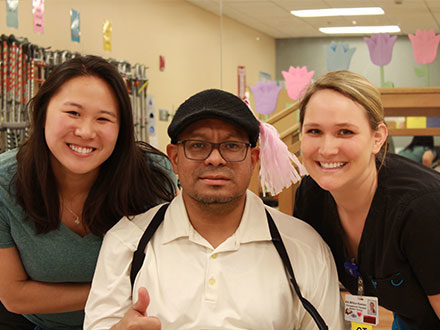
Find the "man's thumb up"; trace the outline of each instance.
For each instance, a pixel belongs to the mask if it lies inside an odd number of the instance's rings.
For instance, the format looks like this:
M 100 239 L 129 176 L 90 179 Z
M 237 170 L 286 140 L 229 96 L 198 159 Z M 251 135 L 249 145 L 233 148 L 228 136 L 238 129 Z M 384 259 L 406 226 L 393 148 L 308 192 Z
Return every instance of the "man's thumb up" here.
M 161 330 L 161 322 L 157 317 L 153 316 L 149 317 L 146 312 L 147 307 L 149 306 L 150 300 L 149 294 L 146 288 L 142 287 L 138 290 L 138 299 L 136 303 L 132 305 L 130 309 L 126 312 L 123 318 L 116 324 L 110 329 L 115 330 Z
M 143 316 L 147 316 L 146 311 L 147 308 L 150 302 L 150 299 L 149 294 L 146 288 L 145 287 L 141 287 L 138 291 L 138 299 L 136 303 L 131 308 L 138 312 Z

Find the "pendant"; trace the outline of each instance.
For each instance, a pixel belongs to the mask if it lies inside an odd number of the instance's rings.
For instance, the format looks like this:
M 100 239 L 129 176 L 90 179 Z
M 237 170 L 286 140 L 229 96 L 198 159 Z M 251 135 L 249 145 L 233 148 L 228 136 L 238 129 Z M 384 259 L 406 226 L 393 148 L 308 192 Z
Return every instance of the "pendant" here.
M 76 225 L 80 224 L 79 216 L 76 216 L 75 221 L 74 219 L 75 224 L 78 224 Z

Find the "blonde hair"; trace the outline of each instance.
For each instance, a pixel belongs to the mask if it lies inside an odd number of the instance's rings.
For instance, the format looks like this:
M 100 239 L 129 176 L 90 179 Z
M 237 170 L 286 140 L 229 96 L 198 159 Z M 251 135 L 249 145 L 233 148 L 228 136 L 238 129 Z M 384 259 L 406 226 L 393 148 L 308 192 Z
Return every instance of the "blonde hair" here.
M 324 89 L 331 89 L 351 99 L 362 106 L 365 109 L 371 129 L 377 131 L 379 124 L 384 123 L 384 110 L 379 90 L 370 83 L 365 77 L 353 72 L 345 70 L 337 71 L 329 72 L 319 78 L 307 88 L 306 92 L 299 105 L 300 113 L 300 124 L 302 128 L 304 120 L 307 105 L 311 97 L 317 92 Z M 380 152 L 375 156 L 380 160 L 382 166 L 389 143 L 385 142 L 382 147 Z

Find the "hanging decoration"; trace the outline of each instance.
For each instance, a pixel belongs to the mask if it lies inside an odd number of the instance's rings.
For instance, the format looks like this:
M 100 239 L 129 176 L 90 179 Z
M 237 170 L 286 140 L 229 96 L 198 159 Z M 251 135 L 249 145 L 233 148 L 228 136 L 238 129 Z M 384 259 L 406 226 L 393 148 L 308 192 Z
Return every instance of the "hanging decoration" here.
M 349 48 L 349 44 L 345 42 L 344 43 L 340 42 L 336 42 L 332 41 L 329 45 L 324 45 L 324 51 L 326 56 L 327 70 L 329 71 L 348 70 L 350 65 L 351 59 L 356 49 L 357 48 Z
M 71 22 L 71 40 L 74 42 L 80 42 L 80 12 L 74 9 L 72 9 L 70 10 Z
M 43 34 L 44 32 L 44 0 L 34 0 L 32 1 L 33 5 L 33 10 L 32 8 L 33 16 L 33 22 L 34 32 Z
M 246 97 L 245 92 L 246 94 L 246 70 L 245 66 L 237 66 L 237 85 L 238 83 L 237 90 L 237 95 L 240 99 L 244 100 Z
M 313 76 L 315 72 L 312 70 L 308 73 L 306 66 L 301 67 L 296 67 L 290 66 L 289 71 L 282 71 L 282 74 L 285 80 L 287 92 L 289 97 L 293 100 L 299 100 L 304 94 L 306 89 L 310 83 Z
M 364 40 L 367 44 L 371 61 L 376 65 L 380 67 L 380 77 L 381 87 L 394 87 L 394 83 L 390 81 L 385 81 L 384 74 L 384 66 L 389 64 L 391 62 L 393 49 L 397 36 L 392 36 L 388 33 L 381 33 L 379 34 L 372 34 L 371 37 L 365 37 Z
M 110 21 L 108 20 L 104 20 L 103 29 L 103 34 L 104 50 L 109 51 L 113 50 L 112 49 L 112 40 L 111 42 L 112 34 L 112 25 Z
M 277 85 L 274 81 L 260 81 L 254 86 L 249 86 L 253 94 L 255 103 L 255 108 L 257 112 L 263 115 L 270 115 L 275 110 L 278 98 L 279 93 L 283 87 Z
M 425 85 L 430 87 L 429 65 L 436 59 L 438 47 L 440 40 L 440 35 L 435 35 L 434 29 L 428 30 L 421 30 L 417 29 L 415 35 L 409 34 L 408 36 L 412 44 L 413 48 L 413 52 L 415 60 L 420 64 L 425 65 L 421 68 L 415 68 L 415 72 L 418 77 L 425 77 Z M 423 127 L 439 127 L 440 121 L 439 117 L 425 117 L 426 125 Z
M 415 68 L 415 72 L 418 77 L 425 77 L 425 82 L 426 86 L 430 86 L 429 69 L 428 64 L 432 63 L 436 59 L 438 46 L 440 41 L 440 35 L 436 35 L 433 29 L 429 30 L 423 30 L 417 29 L 415 35 L 411 34 L 407 34 L 412 44 L 413 50 L 413 54 L 416 61 L 420 64 L 425 66 L 422 68 Z
M 6 0 L 6 12 L 7 20 L 6 18 L 7 27 L 14 28 L 18 29 L 18 0 Z

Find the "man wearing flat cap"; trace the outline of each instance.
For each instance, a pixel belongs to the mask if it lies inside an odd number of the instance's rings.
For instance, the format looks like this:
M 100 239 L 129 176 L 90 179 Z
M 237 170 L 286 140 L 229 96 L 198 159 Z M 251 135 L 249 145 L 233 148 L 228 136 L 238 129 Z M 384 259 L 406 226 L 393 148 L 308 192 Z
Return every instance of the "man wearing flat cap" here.
M 256 146 L 262 126 L 247 105 L 239 98 L 225 91 L 211 89 L 195 94 L 179 107 L 168 129 L 171 142 L 167 147 L 167 152 L 181 185 L 182 189 L 170 204 L 163 204 L 131 219 L 123 218 L 105 236 L 86 308 L 85 329 L 209 329 L 326 329 L 343 329 L 343 325 L 339 290 L 336 269 L 328 247 L 314 230 L 304 222 L 264 205 L 261 199 L 247 189 L 255 166 L 259 160 L 260 149 Z

